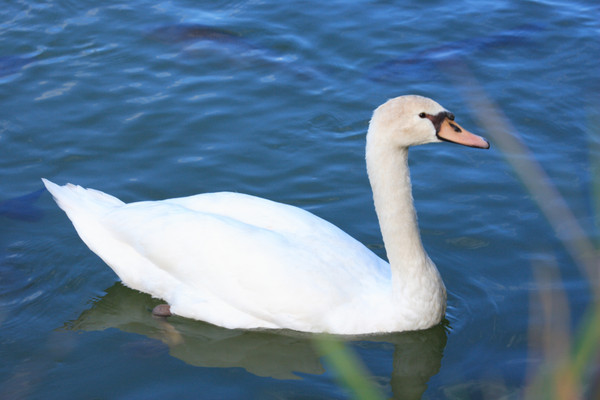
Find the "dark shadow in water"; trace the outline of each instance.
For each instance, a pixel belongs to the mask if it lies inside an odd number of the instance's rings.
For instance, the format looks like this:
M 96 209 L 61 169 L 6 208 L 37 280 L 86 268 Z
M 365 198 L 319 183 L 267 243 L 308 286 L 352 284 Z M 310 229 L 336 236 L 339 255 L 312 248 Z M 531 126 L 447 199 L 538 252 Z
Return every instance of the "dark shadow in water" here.
M 183 43 L 204 40 L 227 44 L 231 43 L 238 44 L 243 44 L 243 47 L 253 48 L 254 46 L 247 41 L 243 39 L 241 35 L 232 31 L 204 25 L 196 24 L 174 24 L 159 27 L 151 31 L 149 36 L 154 39 L 166 43 Z
M 316 351 L 311 339 L 313 335 L 291 331 L 233 330 L 179 317 L 157 318 L 152 316 L 151 309 L 161 301 L 129 288 L 118 282 L 106 291 L 106 295 L 94 303 L 91 308 L 83 312 L 77 319 L 66 324 L 66 329 L 80 331 L 99 331 L 110 328 L 116 328 L 122 331 L 141 335 L 161 341 L 168 346 L 170 355 L 179 359 L 190 365 L 202 367 L 223 368 L 238 367 L 258 376 L 280 379 L 301 379 L 301 374 L 321 374 L 325 372 L 321 357 Z M 419 399 L 426 389 L 428 380 L 439 371 L 447 336 L 443 325 L 425 331 L 354 337 L 343 337 L 344 341 L 360 343 L 360 347 L 392 344 L 394 348 L 392 374 L 390 378 L 391 388 L 395 398 L 410 399 Z M 148 352 L 157 354 L 155 345 L 148 343 Z M 140 356 L 146 356 L 143 346 L 133 350 L 141 352 Z
M 228 64 L 234 64 L 240 66 L 254 66 L 266 69 L 266 72 L 286 72 L 294 74 L 295 78 L 308 79 L 318 79 L 322 76 L 318 71 L 302 63 L 294 55 L 282 54 L 255 43 L 235 31 L 199 24 L 173 24 L 159 27 L 152 30 L 148 33 L 147 38 L 169 45 L 176 45 L 181 47 L 181 53 L 192 58 L 219 57 L 224 57 L 228 59 Z
M 5 200 L 0 202 L 0 216 L 18 220 L 28 221 L 32 221 L 32 222 L 40 220 L 43 216 L 43 211 L 35 206 L 35 202 L 38 200 L 42 193 L 46 192 L 46 188 L 41 188 L 41 189 L 25 195 Z
M 366 77 L 370 80 L 378 82 L 401 82 L 412 79 L 420 80 L 425 79 L 429 81 L 442 76 L 439 67 L 446 63 L 464 59 L 478 52 L 508 46 L 518 46 L 531 43 L 533 34 L 544 30 L 544 26 L 533 24 L 527 24 L 516 28 L 502 31 L 489 35 L 457 41 L 444 43 L 438 46 L 412 52 L 390 59 L 378 64 L 367 72 Z
M 0 56 L 0 77 L 8 76 L 17 72 L 27 65 L 33 63 L 37 58 L 36 56 L 18 55 L 10 55 L 6 56 Z
M 293 55 L 282 54 L 254 43 L 249 39 L 234 31 L 200 24 L 174 24 L 159 27 L 150 31 L 147 36 L 152 39 L 173 46 L 181 46 L 180 53 L 196 59 L 210 57 L 225 57 L 227 65 L 248 66 L 258 67 L 270 74 L 281 72 L 293 73 L 296 78 L 327 82 L 331 75 L 338 72 L 332 70 L 308 66 L 303 60 Z M 473 55 L 483 51 L 510 46 L 520 46 L 534 42 L 534 33 L 545 30 L 545 26 L 534 24 L 527 24 L 515 28 L 494 33 L 489 35 L 451 42 L 444 43 L 437 46 L 406 53 L 379 63 L 365 73 L 365 77 L 371 81 L 387 83 L 399 83 L 415 80 L 425 80 L 430 81 L 443 78 L 444 65 Z

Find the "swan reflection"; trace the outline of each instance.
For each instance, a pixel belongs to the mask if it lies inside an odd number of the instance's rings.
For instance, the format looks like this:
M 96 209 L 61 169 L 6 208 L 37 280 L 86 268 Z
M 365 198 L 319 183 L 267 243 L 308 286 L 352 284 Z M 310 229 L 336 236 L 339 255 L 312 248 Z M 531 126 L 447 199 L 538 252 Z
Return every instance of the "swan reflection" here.
M 170 355 L 192 366 L 218 368 L 242 368 L 255 375 L 283 380 L 300 379 L 303 374 L 323 375 L 326 368 L 312 341 L 314 335 L 284 330 L 231 330 L 201 322 L 175 316 L 168 319 L 153 317 L 151 311 L 160 301 L 140 292 L 128 288 L 117 281 L 113 286 L 106 290 L 106 294 L 80 315 L 77 319 L 66 324 L 66 329 L 80 331 L 99 331 L 114 327 L 125 332 L 138 334 L 164 343 L 168 348 Z M 394 398 L 420 399 L 426 389 L 428 380 L 439 371 L 447 337 L 445 326 L 439 325 L 426 331 L 409 332 L 381 335 L 343 337 L 349 344 L 360 352 L 373 350 L 393 352 L 393 366 L 391 376 L 382 378 L 389 381 Z M 151 353 L 156 353 L 156 346 L 149 341 L 143 341 L 143 345 L 149 347 Z

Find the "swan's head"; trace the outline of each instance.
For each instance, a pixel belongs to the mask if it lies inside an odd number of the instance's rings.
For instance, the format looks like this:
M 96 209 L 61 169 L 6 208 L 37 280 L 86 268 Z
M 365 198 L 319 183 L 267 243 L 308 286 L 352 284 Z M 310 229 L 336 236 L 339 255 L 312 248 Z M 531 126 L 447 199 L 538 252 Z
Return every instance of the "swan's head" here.
M 421 144 L 447 141 L 467 146 L 487 149 L 491 146 L 486 140 L 467 131 L 455 122 L 453 114 L 431 99 L 415 95 L 407 95 L 388 100 L 376 109 L 371 120 L 369 130 L 369 136 L 375 136 L 391 145 L 404 148 Z

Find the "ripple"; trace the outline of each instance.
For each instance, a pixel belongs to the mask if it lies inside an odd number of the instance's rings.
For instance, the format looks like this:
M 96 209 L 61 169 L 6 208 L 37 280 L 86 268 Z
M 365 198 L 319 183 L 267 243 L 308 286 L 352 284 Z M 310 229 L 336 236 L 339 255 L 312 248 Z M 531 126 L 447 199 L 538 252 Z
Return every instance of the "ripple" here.
M 61 96 L 72 89 L 78 83 L 74 82 L 66 82 L 59 88 L 53 89 L 45 92 L 40 96 L 34 99 L 37 101 L 44 100 L 55 97 L 60 96 Z
M 460 97 L 468 87 L 439 62 L 457 56 L 501 110 L 519 136 L 590 235 L 597 236 L 593 197 L 596 138 L 592 111 L 598 104 L 598 5 L 588 1 L 472 2 L 465 8 L 442 2 L 413 3 L 401 8 L 382 2 L 308 2 L 300 9 L 283 2 L 237 1 L 195 3 L 165 1 L 151 4 L 143 1 L 100 3 L 19 1 L 6 3 L 0 10 L 0 96 L 6 100 L 0 108 L 0 170 L 3 200 L 34 191 L 40 176 L 92 186 L 131 200 L 177 196 L 216 190 L 243 191 L 292 203 L 322 215 L 385 257 L 364 167 L 364 140 L 372 110 L 388 98 L 408 92 L 432 96 L 453 112 L 464 127 L 488 135 L 475 121 L 481 116 Z M 448 318 L 451 328 L 440 371 L 429 381 L 428 398 L 444 397 L 447 393 L 477 398 L 498 388 L 488 377 L 520 389 L 537 365 L 528 365 L 528 344 L 538 339 L 528 303 L 540 293 L 565 293 L 575 321 L 591 301 L 589 287 L 537 207 L 537 194 L 526 191 L 510 165 L 523 155 L 501 153 L 495 145 L 487 152 L 441 143 L 411 149 L 410 160 L 414 193 L 424 244 L 440 269 L 448 290 Z M 249 397 L 303 393 L 315 399 L 346 396 L 331 378 L 335 373 L 328 367 L 302 369 L 302 380 L 277 380 L 258 377 L 223 361 L 237 353 L 218 339 L 201 348 L 199 356 L 209 356 L 211 347 L 223 345 L 222 353 L 200 368 L 168 356 L 164 345 L 109 328 L 77 334 L 79 346 L 72 353 L 57 355 L 45 345 L 63 324 L 84 313 L 118 277 L 83 244 L 66 218 L 47 195 L 36 201 L 44 217 L 30 222 L 0 217 L 0 330 L 1 376 L 13 377 L 30 369 L 43 378 L 29 388 L 28 397 L 115 398 L 143 390 L 169 398 L 201 390 L 209 398 L 226 398 L 233 391 Z M 373 346 L 358 349 L 387 397 L 392 397 L 392 353 Z M 135 331 L 133 314 L 146 312 L 117 303 L 100 315 L 113 317 L 119 305 L 118 325 Z M 202 24 L 232 33 L 220 41 L 185 39 Z M 531 274 L 531 263 L 549 264 L 554 261 L 560 280 L 538 282 Z M 161 26 L 173 26 L 161 41 L 151 37 L 151 32 Z M 289 345 L 285 340 L 274 356 L 274 372 Z M 173 324 L 184 330 L 196 325 L 180 319 Z M 523 20 L 541 29 L 517 29 Z M 104 365 L 106 374 L 88 374 Z M 253 357 L 258 372 L 265 362 Z

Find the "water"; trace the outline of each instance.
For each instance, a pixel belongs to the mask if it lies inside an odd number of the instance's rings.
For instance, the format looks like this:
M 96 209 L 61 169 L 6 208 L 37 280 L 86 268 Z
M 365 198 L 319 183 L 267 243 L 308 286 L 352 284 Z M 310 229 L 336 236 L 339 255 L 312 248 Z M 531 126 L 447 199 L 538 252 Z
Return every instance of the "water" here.
M 600 51 L 598 5 L 591 1 L 487 1 L 455 3 L 428 1 L 400 7 L 383 1 L 282 3 L 249 1 L 195 2 L 104 2 L 96 8 L 81 2 L 41 2 L 26 0 L 5 5 L 0 13 L 0 182 L 0 393 L 2 398 L 347 398 L 348 392 L 335 381 L 336 372 L 314 349 L 309 337 L 292 333 L 230 331 L 187 319 L 154 320 L 148 312 L 157 300 L 123 287 L 113 272 L 83 245 L 70 223 L 45 192 L 39 195 L 40 177 L 98 188 L 128 201 L 165 198 L 219 190 L 240 191 L 300 206 L 336 224 L 385 257 L 364 168 L 364 136 L 371 111 L 387 98 L 406 93 L 426 94 L 453 111 L 463 126 L 491 139 L 492 149 L 481 151 L 447 144 L 411 149 L 413 188 L 424 244 L 440 270 L 449 292 L 447 323 L 432 330 L 350 341 L 384 395 L 400 398 L 521 398 L 549 356 L 544 340 L 557 352 L 578 326 L 593 298 L 586 278 L 565 245 L 564 222 L 550 223 L 537 205 L 556 202 L 528 189 L 511 164 L 530 159 L 540 164 L 589 239 L 597 239 L 594 175 L 597 170 Z M 489 128 L 495 121 L 468 96 L 480 89 L 505 117 L 502 126 L 529 148 L 531 157 L 506 149 Z

